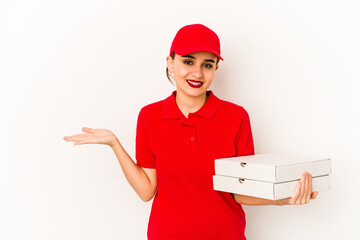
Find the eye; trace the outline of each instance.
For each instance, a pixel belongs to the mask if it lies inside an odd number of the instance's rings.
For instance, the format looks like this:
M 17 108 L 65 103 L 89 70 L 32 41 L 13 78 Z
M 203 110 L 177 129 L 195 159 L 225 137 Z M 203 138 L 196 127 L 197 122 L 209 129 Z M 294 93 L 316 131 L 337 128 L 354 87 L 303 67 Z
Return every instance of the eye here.
M 205 64 L 203 65 L 207 68 L 211 68 L 214 67 L 210 64 Z
M 192 64 L 192 62 L 188 60 L 185 60 L 184 63 L 188 65 Z

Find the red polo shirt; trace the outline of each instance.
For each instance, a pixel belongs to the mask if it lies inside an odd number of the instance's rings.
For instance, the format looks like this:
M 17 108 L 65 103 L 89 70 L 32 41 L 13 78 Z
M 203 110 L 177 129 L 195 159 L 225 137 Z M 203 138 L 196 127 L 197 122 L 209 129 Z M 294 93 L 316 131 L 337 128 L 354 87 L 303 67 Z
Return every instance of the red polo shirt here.
M 214 190 L 212 177 L 215 173 L 214 160 L 218 158 L 248 155 L 254 155 L 254 148 L 249 116 L 243 107 L 216 97 L 210 89 L 206 93 L 209 97 L 203 106 L 197 111 L 189 114 L 188 119 L 183 115 L 175 102 L 176 90 L 170 96 L 163 100 L 146 105 L 140 111 L 137 122 L 136 143 L 136 159 L 139 166 L 146 168 L 156 168 L 158 188 L 153 201 L 148 227 L 147 235 L 149 240 L 241 240 L 246 239 L 244 234 L 245 228 L 245 215 L 241 205 L 236 203 L 231 194 Z

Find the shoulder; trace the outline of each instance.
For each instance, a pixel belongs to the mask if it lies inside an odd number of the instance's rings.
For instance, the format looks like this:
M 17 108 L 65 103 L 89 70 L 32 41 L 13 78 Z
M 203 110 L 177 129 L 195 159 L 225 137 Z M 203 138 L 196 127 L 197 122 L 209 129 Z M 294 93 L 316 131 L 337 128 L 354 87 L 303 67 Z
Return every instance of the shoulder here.
M 162 112 L 163 106 L 165 99 L 150 103 L 146 105 L 141 108 L 139 113 L 139 117 L 153 117 L 158 116 L 163 113 Z
M 235 103 L 228 101 L 220 99 L 219 107 L 219 111 L 223 114 L 227 114 L 227 115 L 231 114 L 232 118 L 247 118 L 249 117 L 248 113 L 244 107 Z

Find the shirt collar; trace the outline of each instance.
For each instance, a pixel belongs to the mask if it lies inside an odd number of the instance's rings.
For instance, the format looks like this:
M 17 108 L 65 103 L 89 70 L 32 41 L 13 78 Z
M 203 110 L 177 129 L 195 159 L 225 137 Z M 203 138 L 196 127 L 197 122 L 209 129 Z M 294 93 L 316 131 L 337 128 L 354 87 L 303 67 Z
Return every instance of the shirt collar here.
M 209 90 L 205 92 L 208 96 L 208 98 L 203 106 L 197 111 L 194 114 L 201 116 L 205 118 L 212 119 L 215 113 L 220 102 L 220 99 L 214 95 L 214 93 L 210 90 Z M 184 116 L 178 107 L 176 103 L 176 99 L 175 98 L 176 94 L 176 90 L 174 91 L 173 91 L 171 95 L 164 100 L 163 111 L 163 115 L 164 119 L 179 119 L 184 117 Z

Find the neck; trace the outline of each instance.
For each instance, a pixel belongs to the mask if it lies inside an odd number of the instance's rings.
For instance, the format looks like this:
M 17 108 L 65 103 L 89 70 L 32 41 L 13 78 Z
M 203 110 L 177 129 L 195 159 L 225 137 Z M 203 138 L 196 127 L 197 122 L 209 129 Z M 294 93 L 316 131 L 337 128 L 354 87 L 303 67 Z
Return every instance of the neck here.
M 205 93 L 201 95 L 196 97 L 192 97 L 182 93 L 183 92 L 176 91 L 176 97 L 175 97 L 177 105 L 181 111 L 184 115 L 184 116 L 188 117 L 188 114 L 191 113 L 198 111 L 205 103 L 208 98 L 208 97 L 205 91 Z

